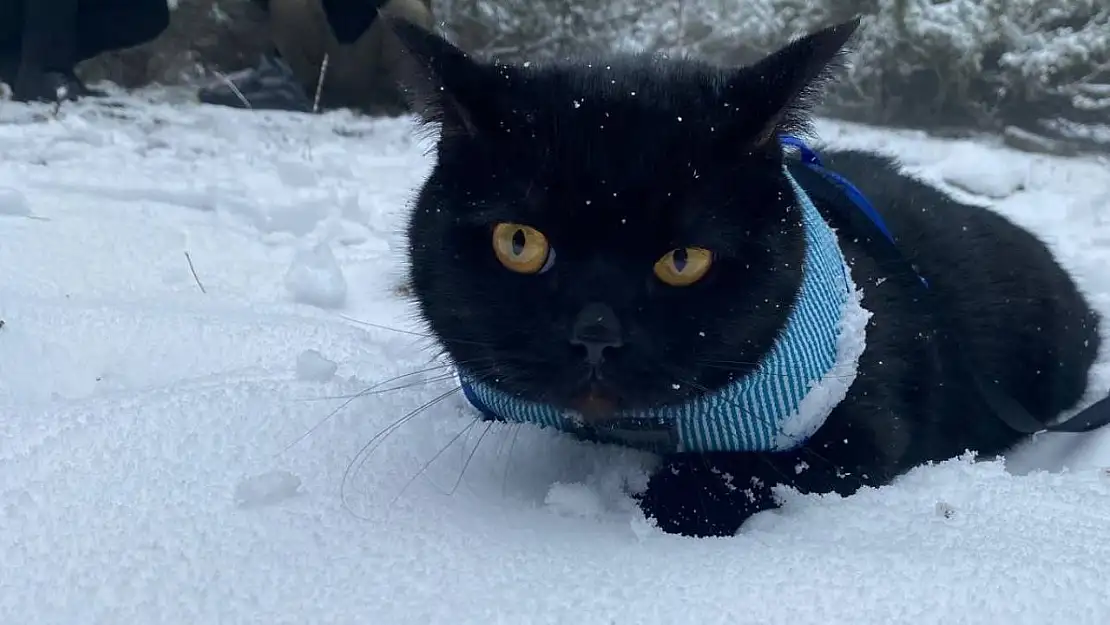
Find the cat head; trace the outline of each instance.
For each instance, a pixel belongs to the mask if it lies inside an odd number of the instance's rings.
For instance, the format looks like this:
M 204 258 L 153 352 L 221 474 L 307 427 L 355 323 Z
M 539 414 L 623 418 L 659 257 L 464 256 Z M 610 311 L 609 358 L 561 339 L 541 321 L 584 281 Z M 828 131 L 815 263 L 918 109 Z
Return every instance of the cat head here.
M 699 62 L 640 55 L 546 65 L 510 65 L 476 60 L 443 39 L 414 25 L 390 20 L 391 27 L 409 53 L 408 90 L 422 119 L 439 127 L 435 164 L 417 197 L 407 229 L 410 283 L 422 320 L 463 373 L 519 397 L 581 412 L 589 419 L 603 419 L 620 409 L 638 409 L 676 403 L 751 373 L 783 327 L 799 289 L 805 244 L 800 215 L 784 166 L 778 136 L 808 130 L 808 106 L 859 24 L 857 19 L 802 37 L 748 67 L 722 68 Z

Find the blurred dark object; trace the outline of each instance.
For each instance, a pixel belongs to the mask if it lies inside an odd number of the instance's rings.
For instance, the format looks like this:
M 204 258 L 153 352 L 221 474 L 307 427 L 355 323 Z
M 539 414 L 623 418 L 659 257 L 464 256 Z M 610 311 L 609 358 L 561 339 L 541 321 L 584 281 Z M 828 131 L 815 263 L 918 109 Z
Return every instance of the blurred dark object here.
M 351 44 L 361 37 L 371 26 L 377 18 L 379 10 L 386 4 L 388 0 L 321 0 L 322 7 L 333 34 L 340 44 Z
M 307 92 L 314 98 L 319 85 L 321 108 L 347 107 L 372 115 L 399 115 L 408 112 L 407 100 L 397 82 L 397 71 L 404 54 L 395 38 L 389 36 L 384 24 L 373 19 L 363 33 L 350 44 L 341 44 L 334 33 L 320 0 L 270 0 L 270 22 L 273 45 Z M 381 6 L 381 11 L 428 28 L 434 27 L 428 0 L 390 0 Z M 337 2 L 330 4 L 343 10 L 335 14 L 337 20 L 349 12 L 366 24 L 364 17 L 377 16 L 377 10 L 369 11 L 370 2 L 358 10 L 343 9 Z M 356 28 L 345 28 L 345 36 L 356 34 Z M 345 0 L 344 4 L 353 7 L 358 0 Z
M 88 81 L 109 80 L 129 89 L 156 83 L 167 85 L 196 84 L 199 80 L 211 78 L 215 72 L 228 73 L 256 63 L 261 56 L 271 50 L 265 13 L 260 4 L 250 0 L 177 0 L 172 11 L 169 27 L 158 39 L 137 48 L 104 55 L 79 67 L 78 73 Z
M 281 110 L 299 112 L 312 112 L 313 103 L 293 74 L 292 70 L 276 55 L 268 54 L 263 56 L 260 62 L 257 66 L 222 76 L 214 83 L 198 90 L 198 100 L 202 103 L 240 108 L 267 110 Z
M 104 94 L 87 86 L 76 76 L 75 67 L 79 62 L 96 57 L 104 52 L 129 48 L 153 40 L 168 27 L 169 11 L 164 0 L 0 0 L 0 79 L 11 86 L 13 99 L 20 101 L 57 101 Z
M 401 51 L 377 21 L 380 11 L 404 18 L 427 27 L 431 27 L 431 13 L 423 0 L 256 0 L 267 13 L 273 51 L 265 55 L 257 67 L 237 72 L 234 76 L 222 76 L 198 92 L 199 101 L 248 108 L 279 108 L 287 110 L 310 110 L 348 107 L 372 115 L 399 115 L 408 112 L 407 103 L 397 83 L 395 70 L 401 59 Z
M 87 80 L 107 79 L 129 88 L 151 84 L 200 86 L 204 93 L 197 96 L 229 105 L 242 101 L 227 84 L 237 82 L 262 89 L 253 93 L 266 100 L 265 108 L 285 98 L 283 106 L 294 104 L 293 91 L 275 79 L 278 57 L 285 64 L 308 99 L 314 101 L 326 58 L 319 104 L 321 109 L 349 107 L 371 115 L 400 115 L 409 109 L 395 78 L 394 68 L 401 52 L 391 38 L 383 37 L 382 26 L 371 20 L 360 36 L 355 22 L 343 25 L 343 37 L 357 37 L 349 45 L 338 42 L 320 0 L 179 0 L 167 31 L 157 40 L 133 50 L 106 55 L 79 68 Z M 429 0 L 392 0 L 381 5 L 381 10 L 429 28 L 433 26 Z M 373 0 L 357 5 L 358 0 L 346 0 L 350 6 L 337 6 L 336 22 L 350 18 L 365 21 L 378 13 Z M 252 79 L 253 71 L 263 71 L 263 75 Z

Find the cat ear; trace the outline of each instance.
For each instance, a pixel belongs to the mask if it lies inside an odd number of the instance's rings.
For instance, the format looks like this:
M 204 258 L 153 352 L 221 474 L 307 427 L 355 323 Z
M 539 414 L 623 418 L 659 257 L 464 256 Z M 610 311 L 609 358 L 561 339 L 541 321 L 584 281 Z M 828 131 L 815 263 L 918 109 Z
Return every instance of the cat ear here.
M 475 113 L 481 113 L 482 105 L 476 99 L 492 95 L 488 70 L 441 36 L 402 18 L 391 16 L 384 12 L 379 16 L 398 43 L 398 80 L 405 91 L 414 110 L 426 123 L 439 123 L 443 135 L 462 133 L 471 136 L 477 133 Z
M 806 131 L 809 125 L 809 107 L 835 69 L 847 43 L 859 27 L 861 20 L 857 17 L 797 39 L 752 65 L 737 70 L 727 90 L 734 104 L 741 115 L 745 142 L 753 151 L 769 147 L 778 150 L 778 137 L 781 133 Z

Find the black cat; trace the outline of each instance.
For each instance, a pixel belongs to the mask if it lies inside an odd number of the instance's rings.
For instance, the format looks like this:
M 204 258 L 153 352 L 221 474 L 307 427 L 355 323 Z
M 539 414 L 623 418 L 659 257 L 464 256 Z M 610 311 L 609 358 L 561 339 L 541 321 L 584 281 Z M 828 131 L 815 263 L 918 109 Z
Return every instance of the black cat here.
M 963 204 L 906 175 L 887 159 L 859 152 L 826 152 L 826 166 L 854 183 L 882 216 L 864 230 L 844 213 L 861 214 L 848 188 L 812 176 L 784 149 L 783 138 L 809 131 L 807 108 L 859 23 L 853 20 L 803 37 L 749 67 L 720 68 L 694 61 L 632 56 L 563 64 L 518 66 L 479 62 L 437 36 L 405 23 L 390 23 L 415 60 L 409 82 L 419 112 L 440 128 L 434 168 L 419 193 L 408 228 L 411 288 L 426 325 L 457 365 L 468 396 L 488 417 L 545 424 L 596 439 L 658 450 L 664 459 L 640 501 L 645 514 L 668 532 L 702 536 L 733 534 L 750 515 L 777 506 L 771 488 L 782 483 L 804 492 L 851 494 L 862 485 L 881 486 L 916 465 L 955 457 L 969 449 L 993 457 L 1025 437 L 987 409 L 978 382 L 994 384 L 1042 423 L 1078 403 L 1099 345 L 1099 318 L 1041 241 L 992 211 Z M 884 221 L 906 263 L 876 252 Z

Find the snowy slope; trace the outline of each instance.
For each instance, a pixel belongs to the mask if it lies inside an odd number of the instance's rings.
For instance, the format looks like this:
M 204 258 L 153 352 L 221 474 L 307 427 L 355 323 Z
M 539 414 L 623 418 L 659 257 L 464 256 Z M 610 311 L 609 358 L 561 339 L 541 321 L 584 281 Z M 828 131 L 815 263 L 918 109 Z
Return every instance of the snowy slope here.
M 699 541 L 664 535 L 647 527 L 622 492 L 624 482 L 642 480 L 647 458 L 530 429 L 478 425 L 433 358 L 397 288 L 402 273 L 402 213 L 429 164 L 407 121 L 364 121 L 341 113 L 315 117 L 133 101 L 122 107 L 67 106 L 56 119 L 45 109 L 0 103 L 0 528 L 0 623 L 7 624 L 543 624 L 846 624 L 934 623 L 1104 625 L 1110 622 L 1110 472 L 1110 435 L 1044 437 L 1009 463 L 954 461 L 916 471 L 894 486 L 845 499 L 791 496 L 785 509 L 761 515 L 737 538 Z M 988 146 L 825 123 L 820 127 L 827 140 L 893 152 L 930 180 L 948 181 L 1036 230 L 1051 243 L 1104 311 L 1110 314 L 1110 169 L 1105 162 L 1037 158 Z M 358 454 L 378 432 L 425 403 L 444 399 L 396 429 L 370 454 Z M 382 380 L 417 371 L 379 392 L 347 400 Z M 1110 388 L 1110 364 L 1102 359 L 1097 386 Z

